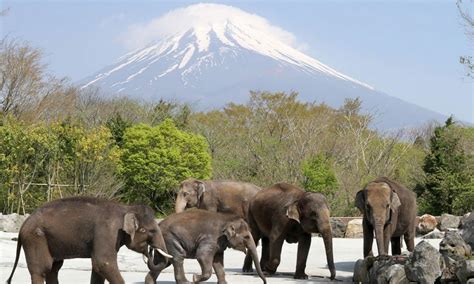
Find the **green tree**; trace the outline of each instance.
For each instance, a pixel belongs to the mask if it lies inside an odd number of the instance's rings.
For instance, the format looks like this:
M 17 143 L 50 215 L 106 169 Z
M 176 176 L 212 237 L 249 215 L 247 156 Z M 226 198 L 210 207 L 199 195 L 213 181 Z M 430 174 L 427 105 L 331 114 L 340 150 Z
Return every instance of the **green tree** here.
M 462 133 L 461 128 L 456 125 L 451 116 L 443 126 L 436 127 L 433 135 L 430 140 L 430 147 L 429 152 L 425 158 L 423 167 L 426 177 L 424 184 L 418 184 L 416 190 L 420 198 L 420 207 L 421 211 L 437 215 L 444 213 L 459 214 L 472 210 L 474 203 L 465 203 L 473 200 L 474 192 L 474 185 L 472 171 L 471 158 L 464 150 L 461 143 Z
M 313 158 L 308 160 L 304 162 L 302 166 L 303 176 L 303 187 L 308 191 L 314 192 L 318 192 L 323 194 L 330 199 L 338 189 L 338 183 L 335 174 L 327 160 L 323 155 L 319 154 Z
M 132 126 L 125 131 L 119 173 L 123 179 L 125 186 L 121 193 L 122 199 L 128 202 L 144 202 L 163 213 L 167 212 L 172 206 L 173 193 L 179 182 L 188 177 L 203 178 L 209 178 L 211 171 L 211 161 L 207 144 L 202 136 L 189 133 L 179 130 L 171 119 L 166 119 L 164 122 L 154 127 L 143 124 Z

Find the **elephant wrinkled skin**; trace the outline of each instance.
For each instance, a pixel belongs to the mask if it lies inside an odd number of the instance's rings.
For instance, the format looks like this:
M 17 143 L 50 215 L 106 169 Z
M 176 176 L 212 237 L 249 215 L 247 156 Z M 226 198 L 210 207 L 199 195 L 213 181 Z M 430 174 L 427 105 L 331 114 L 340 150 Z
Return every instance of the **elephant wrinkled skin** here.
M 22 225 L 19 233 L 15 263 L 11 274 L 6 283 L 10 283 L 17 265 L 22 245 L 33 284 L 45 283 L 58 283 L 57 275 L 65 259 L 78 258 L 92 258 L 92 268 L 91 283 L 102 283 L 106 280 L 112 283 L 124 283 L 117 264 L 117 253 L 120 247 L 124 245 L 131 249 L 148 257 L 148 265 L 153 269 L 153 259 L 149 257 L 148 247 L 156 248 L 159 252 L 168 257 L 164 240 L 160 230 L 154 218 L 154 212 L 150 207 L 143 205 L 128 206 L 102 199 L 90 197 L 71 197 L 57 200 L 47 203 L 29 216 Z
M 416 227 L 416 215 L 417 211 L 416 202 L 416 195 L 402 185 L 385 177 L 381 177 L 367 184 L 365 188 L 361 190 L 356 194 L 355 203 L 357 207 L 363 214 L 364 258 L 372 254 L 372 247 L 374 236 L 374 230 L 379 255 L 388 255 L 389 242 L 391 242 L 392 255 L 401 255 L 401 238 L 403 235 L 408 251 L 412 252 L 414 249 L 414 243 Z
M 305 273 L 306 263 L 311 243 L 311 233 L 320 233 L 323 239 L 325 247 L 327 261 L 331 279 L 335 279 L 335 269 L 333 257 L 332 234 L 330 222 L 330 212 L 325 198 L 322 194 L 306 192 L 298 187 L 284 183 L 278 183 L 269 188 L 262 190 L 256 194 L 250 205 L 249 214 L 249 223 L 255 242 L 262 238 L 262 255 L 260 264 L 263 270 L 270 274 L 274 274 L 280 262 L 281 252 L 282 247 L 285 240 L 290 243 L 298 242 L 297 263 L 294 278 L 299 279 L 305 279 L 308 277 Z M 244 265 L 244 271 L 248 269 L 251 264 L 247 262 Z

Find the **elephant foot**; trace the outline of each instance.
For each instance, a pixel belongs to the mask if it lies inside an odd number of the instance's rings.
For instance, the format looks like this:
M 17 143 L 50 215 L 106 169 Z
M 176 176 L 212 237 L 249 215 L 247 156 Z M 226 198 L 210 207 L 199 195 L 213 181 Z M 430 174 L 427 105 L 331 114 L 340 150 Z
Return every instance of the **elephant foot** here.
M 295 273 L 294 275 L 294 279 L 308 279 L 308 275 L 303 272 L 301 273 Z
M 242 272 L 247 273 L 249 273 L 254 271 L 252 267 L 248 268 L 247 267 L 243 267 L 242 270 Z

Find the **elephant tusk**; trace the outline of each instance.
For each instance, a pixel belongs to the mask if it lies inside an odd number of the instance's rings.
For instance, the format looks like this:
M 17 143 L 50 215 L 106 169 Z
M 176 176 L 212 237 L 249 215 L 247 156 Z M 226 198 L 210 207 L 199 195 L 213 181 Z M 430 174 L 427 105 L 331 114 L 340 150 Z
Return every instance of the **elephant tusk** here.
M 157 251 L 162 255 L 165 257 L 172 259 L 173 257 L 172 255 L 168 254 L 162 250 L 158 248 Z

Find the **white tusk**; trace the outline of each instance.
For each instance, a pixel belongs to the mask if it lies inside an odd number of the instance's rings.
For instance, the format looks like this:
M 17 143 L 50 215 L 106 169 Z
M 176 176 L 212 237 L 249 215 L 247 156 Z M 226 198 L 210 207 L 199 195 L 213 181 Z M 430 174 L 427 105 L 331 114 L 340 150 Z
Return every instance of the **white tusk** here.
M 157 249 L 158 252 L 162 255 L 168 258 L 172 259 L 173 257 L 173 256 L 168 254 L 162 250 L 161 249 Z

